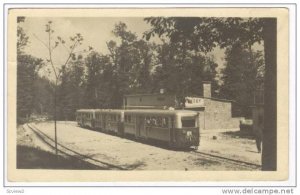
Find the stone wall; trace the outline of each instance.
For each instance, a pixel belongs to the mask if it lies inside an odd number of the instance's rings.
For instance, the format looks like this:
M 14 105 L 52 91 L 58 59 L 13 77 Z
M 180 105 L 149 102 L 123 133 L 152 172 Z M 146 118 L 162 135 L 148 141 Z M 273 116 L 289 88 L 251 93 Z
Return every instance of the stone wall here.
M 205 99 L 204 123 L 204 128 L 202 129 L 232 129 L 234 130 L 239 129 L 239 123 L 241 118 L 233 118 L 231 113 L 232 109 L 231 107 L 232 105 L 230 101 L 226 101 L 210 99 L 206 98 L 208 99 Z

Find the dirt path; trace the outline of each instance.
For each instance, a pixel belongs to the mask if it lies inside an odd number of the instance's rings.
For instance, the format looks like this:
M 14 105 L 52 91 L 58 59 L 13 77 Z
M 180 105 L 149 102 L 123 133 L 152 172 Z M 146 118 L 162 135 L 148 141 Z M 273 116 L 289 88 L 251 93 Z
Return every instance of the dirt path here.
M 58 122 L 58 142 L 74 151 L 93 159 L 119 167 L 128 170 L 212 170 L 260 170 L 257 168 L 252 168 L 240 166 L 226 162 L 196 154 L 195 152 L 183 151 L 176 151 L 154 146 L 115 136 L 78 127 L 75 122 Z M 234 153 L 236 158 L 240 158 L 237 154 L 243 153 L 243 149 L 247 151 L 247 147 L 251 148 L 254 143 L 244 141 L 243 145 L 238 142 L 234 143 L 243 148 L 236 152 L 223 152 L 223 150 L 234 149 L 233 145 L 230 141 L 232 138 L 224 136 L 224 137 L 219 136 L 220 139 L 211 141 L 210 136 L 204 136 L 201 143 L 199 150 L 203 152 L 208 152 L 217 154 L 219 153 L 228 157 L 232 157 Z M 47 122 L 34 124 L 33 125 L 51 138 L 54 138 L 53 123 Z M 244 154 L 243 158 L 251 162 L 258 162 L 250 156 L 251 160 L 247 159 Z M 226 137 L 227 141 L 222 142 Z

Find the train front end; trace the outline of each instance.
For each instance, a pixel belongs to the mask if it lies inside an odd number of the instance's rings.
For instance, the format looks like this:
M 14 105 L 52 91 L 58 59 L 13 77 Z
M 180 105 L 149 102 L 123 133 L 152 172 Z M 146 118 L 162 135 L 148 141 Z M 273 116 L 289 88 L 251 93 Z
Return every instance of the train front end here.
M 188 148 L 193 147 L 198 148 L 200 141 L 200 139 L 199 116 L 197 112 L 190 111 L 192 112 L 185 111 L 187 112 L 179 113 L 177 116 L 175 122 L 174 137 L 175 139 L 174 146 L 178 148 Z

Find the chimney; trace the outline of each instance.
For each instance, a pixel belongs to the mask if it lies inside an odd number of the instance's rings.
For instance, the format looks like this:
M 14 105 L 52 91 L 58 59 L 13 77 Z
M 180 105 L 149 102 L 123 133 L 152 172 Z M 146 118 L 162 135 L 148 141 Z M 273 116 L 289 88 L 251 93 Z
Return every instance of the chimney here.
M 203 84 L 203 97 L 207 98 L 211 98 L 211 82 L 209 81 L 204 81 L 202 82 Z

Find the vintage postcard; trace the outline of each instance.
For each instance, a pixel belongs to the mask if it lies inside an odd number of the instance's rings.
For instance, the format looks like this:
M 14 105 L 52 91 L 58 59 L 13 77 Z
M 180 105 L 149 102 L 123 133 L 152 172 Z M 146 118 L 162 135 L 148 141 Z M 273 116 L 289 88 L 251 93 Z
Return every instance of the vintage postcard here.
M 7 86 L 8 94 L 7 164 L 8 182 L 59 182 L 63 181 L 80 182 L 177 181 L 280 181 L 288 179 L 289 163 L 288 139 L 289 135 L 289 96 L 288 85 L 289 55 L 288 46 L 289 10 L 284 8 L 150 8 L 48 9 L 29 9 L 15 8 L 8 11 L 8 39 Z

